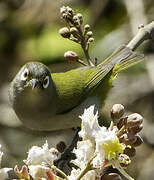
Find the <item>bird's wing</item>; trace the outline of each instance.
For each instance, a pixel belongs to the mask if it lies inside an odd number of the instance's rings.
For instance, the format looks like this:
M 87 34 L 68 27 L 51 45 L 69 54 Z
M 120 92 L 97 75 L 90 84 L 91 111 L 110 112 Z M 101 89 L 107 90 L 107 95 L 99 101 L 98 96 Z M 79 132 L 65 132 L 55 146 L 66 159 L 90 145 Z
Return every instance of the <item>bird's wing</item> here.
M 84 89 L 85 93 L 87 93 L 97 87 L 104 79 L 105 76 L 110 73 L 113 77 L 114 78 L 118 72 L 131 66 L 141 61 L 141 59 L 142 61 L 144 56 L 136 53 L 126 46 L 123 45 L 113 52 L 113 54 L 106 59 L 96 67 L 95 66 L 95 70 L 89 70 L 90 73 L 88 74 L 89 78 L 87 78 L 88 80 Z M 109 72 L 113 71 L 112 72 L 112 73 Z
M 106 89 L 106 84 L 101 82 L 105 80 L 108 82 L 107 78 L 111 75 L 115 76 L 117 72 L 121 71 L 120 70 L 132 65 L 133 64 L 138 62 L 141 58 L 141 57 L 131 50 L 125 46 L 121 46 L 123 47 L 118 48 L 113 54 L 96 67 L 85 67 L 71 70 L 64 73 L 53 73 L 52 76 L 53 82 L 54 82 L 57 93 L 58 99 L 58 113 L 61 113 L 68 112 L 85 100 L 85 98 L 90 94 L 88 93 L 95 92 L 92 90 L 97 89 L 97 88 L 101 83 L 104 89 L 105 87 Z

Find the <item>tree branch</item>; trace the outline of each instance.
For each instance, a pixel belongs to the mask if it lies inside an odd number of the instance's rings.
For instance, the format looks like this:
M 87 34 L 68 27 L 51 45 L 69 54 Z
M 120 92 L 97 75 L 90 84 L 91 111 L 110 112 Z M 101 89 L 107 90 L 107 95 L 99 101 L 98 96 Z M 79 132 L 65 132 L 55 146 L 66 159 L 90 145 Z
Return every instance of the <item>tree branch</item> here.
M 154 41 L 154 21 L 150 22 L 152 23 L 145 25 L 147 26 L 141 25 L 139 28 L 139 30 L 135 37 L 128 43 L 127 47 L 128 47 L 132 50 L 134 51 L 142 42 L 149 39 L 153 39 Z

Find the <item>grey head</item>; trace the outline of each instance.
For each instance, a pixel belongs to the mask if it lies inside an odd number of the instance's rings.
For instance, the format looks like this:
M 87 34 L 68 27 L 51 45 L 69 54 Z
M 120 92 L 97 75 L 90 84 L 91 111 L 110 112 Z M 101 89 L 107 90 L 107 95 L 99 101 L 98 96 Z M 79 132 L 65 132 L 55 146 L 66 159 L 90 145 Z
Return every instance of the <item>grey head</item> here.
M 22 122 L 27 126 L 33 129 L 33 125 L 37 124 L 37 122 L 50 116 L 50 113 L 55 112 L 55 106 L 51 107 L 53 105 L 52 104 L 56 103 L 55 98 L 56 100 L 56 94 L 54 86 L 49 69 L 43 64 L 38 62 L 31 62 L 24 65 L 17 74 L 13 80 L 11 84 L 9 92 L 9 96 L 10 102 L 17 115 Z

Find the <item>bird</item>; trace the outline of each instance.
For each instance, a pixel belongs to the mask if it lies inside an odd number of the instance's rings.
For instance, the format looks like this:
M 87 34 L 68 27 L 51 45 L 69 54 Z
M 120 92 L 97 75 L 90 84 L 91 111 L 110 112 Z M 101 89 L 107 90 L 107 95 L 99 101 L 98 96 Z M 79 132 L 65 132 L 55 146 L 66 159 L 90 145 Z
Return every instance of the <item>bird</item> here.
M 95 66 L 86 66 L 80 67 L 64 72 L 55 73 L 51 73 L 48 67 L 40 62 L 29 62 L 24 65 L 21 68 L 10 84 L 9 93 L 9 99 L 10 103 L 16 114 L 23 124 L 27 127 L 34 130 L 47 131 L 57 130 L 70 128 L 80 126 L 81 122 L 79 118 L 79 115 L 83 114 L 84 109 L 92 105 L 95 105 L 95 111 L 102 108 L 110 90 L 113 86 L 113 81 L 119 72 L 139 62 L 144 59 L 144 56 L 133 51 L 125 45 L 122 45 L 112 53 L 109 57 L 104 60 L 99 64 Z

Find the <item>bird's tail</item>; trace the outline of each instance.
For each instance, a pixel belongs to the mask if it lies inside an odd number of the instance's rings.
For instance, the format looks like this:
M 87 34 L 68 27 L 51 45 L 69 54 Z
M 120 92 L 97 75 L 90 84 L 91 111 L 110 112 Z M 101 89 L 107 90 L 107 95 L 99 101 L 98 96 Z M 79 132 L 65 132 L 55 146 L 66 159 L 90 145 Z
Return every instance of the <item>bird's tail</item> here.
M 139 54 L 133 51 L 128 47 L 124 45 L 120 47 L 111 54 L 112 55 L 107 58 L 107 60 L 106 58 L 104 62 L 99 65 L 101 66 L 106 64 L 110 64 L 113 65 L 114 69 L 113 67 L 113 72 L 116 74 L 123 70 L 128 68 L 136 64 L 144 59 L 144 55 L 143 54 Z

